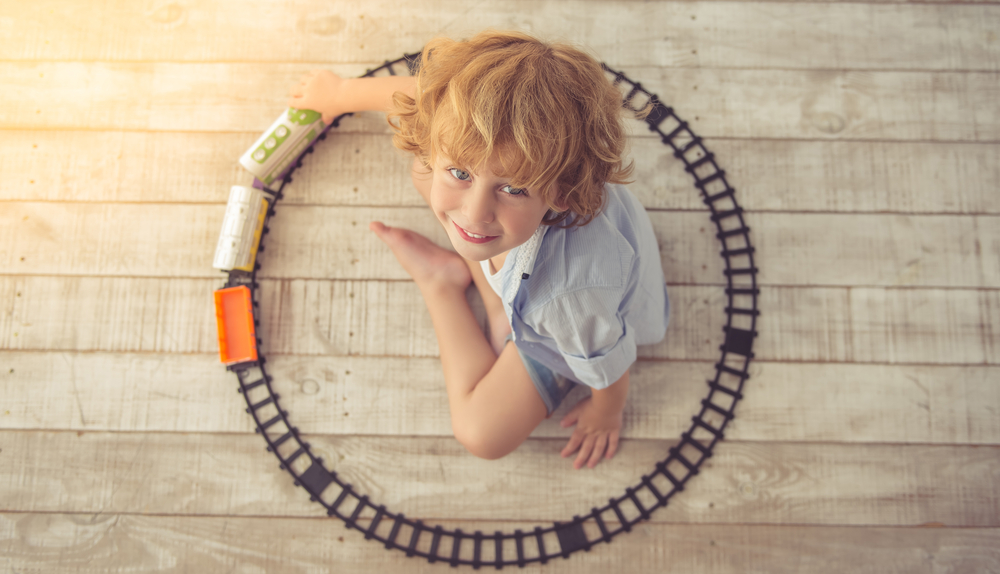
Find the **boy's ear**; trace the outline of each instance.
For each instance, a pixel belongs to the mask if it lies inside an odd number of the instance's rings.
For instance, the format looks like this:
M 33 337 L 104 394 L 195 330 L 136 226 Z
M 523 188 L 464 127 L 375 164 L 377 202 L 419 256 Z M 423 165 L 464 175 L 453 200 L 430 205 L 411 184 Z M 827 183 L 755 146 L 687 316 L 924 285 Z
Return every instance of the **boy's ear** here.
M 569 207 L 568 203 L 565 198 L 561 193 L 557 193 L 555 198 L 552 204 L 557 212 L 561 213 L 567 211 Z

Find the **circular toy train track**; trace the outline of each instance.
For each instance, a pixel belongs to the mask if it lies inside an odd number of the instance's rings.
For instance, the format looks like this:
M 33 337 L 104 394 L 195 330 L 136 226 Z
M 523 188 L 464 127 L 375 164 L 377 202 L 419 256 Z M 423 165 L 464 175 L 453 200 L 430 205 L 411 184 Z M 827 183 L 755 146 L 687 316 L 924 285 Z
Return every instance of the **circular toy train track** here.
M 690 174 L 716 228 L 725 265 L 726 321 L 722 328 L 725 334 L 714 377 L 708 381 L 708 391 L 691 425 L 663 460 L 654 464 L 650 472 L 605 505 L 562 522 L 538 526 L 529 531 L 483 533 L 449 530 L 395 513 L 370 500 L 325 467 L 321 457 L 316 457 L 282 408 L 261 354 L 256 361 L 228 367 L 235 372 L 257 431 L 285 470 L 328 514 L 386 547 L 434 562 L 481 567 L 524 566 L 585 550 L 630 530 L 682 490 L 712 453 L 733 415 L 747 379 L 759 311 L 754 251 L 742 210 L 715 159 L 689 125 L 638 83 L 605 65 L 608 76 L 623 92 L 623 107 L 635 111 L 652 102 L 651 112 L 643 119 L 649 130 L 656 133 Z M 411 54 L 368 71 L 364 76 L 411 74 L 421 54 Z M 259 315 L 256 275 L 259 264 L 250 273 L 230 272 L 226 287 L 245 286 L 250 289 L 255 324 Z M 256 181 L 255 186 L 270 193 L 265 223 L 270 219 L 295 168 L 301 166 L 301 156 L 276 191 Z M 343 116 L 326 129 L 336 128 Z M 264 250 L 262 234 L 259 249 Z

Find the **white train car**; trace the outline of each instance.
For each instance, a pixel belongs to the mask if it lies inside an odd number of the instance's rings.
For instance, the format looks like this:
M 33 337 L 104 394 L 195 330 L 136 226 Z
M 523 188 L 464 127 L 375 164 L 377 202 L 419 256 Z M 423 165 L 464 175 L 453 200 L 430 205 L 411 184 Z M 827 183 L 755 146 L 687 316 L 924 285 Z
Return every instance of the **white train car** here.
M 296 160 L 325 130 L 326 125 L 322 120 L 320 113 L 310 110 L 288 108 L 264 133 L 239 160 L 240 164 L 266 185 L 270 187 L 284 175 Z
M 232 186 L 213 263 L 214 268 L 226 271 L 237 270 L 253 272 L 257 251 L 269 206 L 267 196 L 260 190 L 252 187 Z

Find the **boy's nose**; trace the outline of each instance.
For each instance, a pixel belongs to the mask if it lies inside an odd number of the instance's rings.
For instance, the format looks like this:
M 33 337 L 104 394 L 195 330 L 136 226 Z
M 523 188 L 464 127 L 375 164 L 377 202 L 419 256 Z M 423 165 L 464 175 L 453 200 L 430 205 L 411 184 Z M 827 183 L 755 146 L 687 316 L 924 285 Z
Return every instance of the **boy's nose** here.
M 470 223 L 491 223 L 494 218 L 494 198 L 489 189 L 475 186 L 468 191 L 463 199 L 463 215 L 467 218 Z

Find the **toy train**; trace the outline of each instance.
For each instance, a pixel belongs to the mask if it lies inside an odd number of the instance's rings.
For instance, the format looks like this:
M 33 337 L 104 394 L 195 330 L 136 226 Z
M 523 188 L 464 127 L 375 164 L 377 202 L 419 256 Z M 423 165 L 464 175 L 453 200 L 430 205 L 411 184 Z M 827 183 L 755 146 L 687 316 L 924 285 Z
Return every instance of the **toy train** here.
M 267 187 L 282 180 L 314 141 L 325 131 L 326 126 L 317 111 L 288 108 L 239 159 L 240 164 L 256 177 L 253 187 L 235 185 L 231 189 L 213 262 L 213 267 L 230 273 L 229 287 L 215 291 L 215 305 L 221 361 L 229 366 L 257 360 L 257 343 L 250 286 L 262 235 L 266 232 L 265 224 L 275 196 Z
M 242 285 L 214 291 L 220 356 L 221 361 L 228 365 L 257 361 L 258 357 L 252 301 L 252 295 L 248 286 Z
M 299 156 L 322 134 L 326 127 L 319 112 L 289 108 L 276 120 L 239 160 L 240 164 L 265 184 L 269 186 L 278 181 L 287 173 Z
M 213 268 L 227 271 L 234 270 L 253 272 L 260 238 L 263 232 L 266 215 L 269 208 L 268 199 L 261 190 L 252 187 L 232 186 L 213 262 Z

